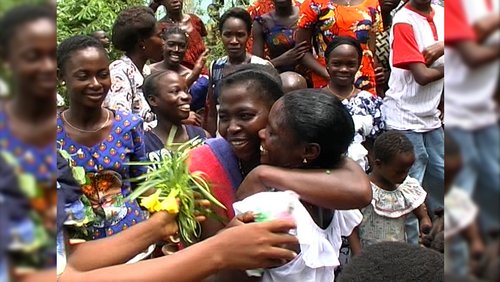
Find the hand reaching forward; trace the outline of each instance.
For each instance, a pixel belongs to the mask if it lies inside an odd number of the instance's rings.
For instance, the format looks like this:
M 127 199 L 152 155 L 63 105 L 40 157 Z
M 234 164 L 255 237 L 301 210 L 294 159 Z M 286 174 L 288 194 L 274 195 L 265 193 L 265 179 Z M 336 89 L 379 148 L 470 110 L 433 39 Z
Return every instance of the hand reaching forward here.
M 295 258 L 297 253 L 281 247 L 290 244 L 298 244 L 298 239 L 294 236 L 287 234 L 289 230 L 295 228 L 295 223 L 291 220 L 274 220 L 268 222 L 243 224 L 227 229 L 208 239 L 219 246 L 216 247 L 221 250 L 220 258 L 223 262 L 224 269 L 236 269 L 241 270 L 261 268 L 268 268 L 284 264 L 283 261 L 289 261 Z

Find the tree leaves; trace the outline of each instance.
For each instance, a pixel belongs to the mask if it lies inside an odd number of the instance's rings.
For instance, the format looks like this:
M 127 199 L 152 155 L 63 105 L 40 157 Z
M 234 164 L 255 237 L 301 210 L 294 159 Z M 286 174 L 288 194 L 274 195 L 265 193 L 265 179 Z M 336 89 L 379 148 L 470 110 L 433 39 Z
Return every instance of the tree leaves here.
M 111 35 L 112 26 L 119 12 L 128 7 L 145 4 L 144 0 L 91 0 L 87 1 L 59 0 L 57 7 L 57 17 L 58 43 L 71 36 L 78 35 L 89 35 L 95 31 L 99 30 L 103 30 L 107 32 Z M 110 56 L 112 60 L 116 59 L 122 54 L 115 50 L 111 50 Z

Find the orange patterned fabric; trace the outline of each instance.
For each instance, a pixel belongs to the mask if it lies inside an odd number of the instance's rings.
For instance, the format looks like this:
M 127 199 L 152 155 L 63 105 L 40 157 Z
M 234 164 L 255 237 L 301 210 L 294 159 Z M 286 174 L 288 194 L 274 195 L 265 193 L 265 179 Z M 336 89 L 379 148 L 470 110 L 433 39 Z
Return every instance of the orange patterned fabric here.
M 346 6 L 333 3 L 331 0 L 305 0 L 300 7 L 300 14 L 298 24 L 298 28 L 308 29 L 312 27 L 318 47 L 318 60 L 322 65 L 326 65 L 324 54 L 328 43 L 336 36 L 349 36 L 355 38 L 361 43 L 364 53 L 360 69 L 356 77 L 355 85 L 361 89 L 369 91 L 373 94 L 376 94 L 376 90 L 373 55 L 368 46 L 369 36 L 383 30 L 380 8 L 378 0 L 365 0 L 361 3 L 356 5 Z M 314 87 L 324 87 L 328 82 L 317 75 L 313 74 Z

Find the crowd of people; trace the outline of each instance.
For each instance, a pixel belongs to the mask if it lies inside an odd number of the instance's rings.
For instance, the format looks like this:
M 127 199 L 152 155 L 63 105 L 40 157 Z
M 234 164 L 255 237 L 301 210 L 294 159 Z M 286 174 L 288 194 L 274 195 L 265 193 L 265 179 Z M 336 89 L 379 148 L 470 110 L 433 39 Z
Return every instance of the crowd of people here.
M 224 12 L 216 22 L 225 55 L 207 63 L 210 50 L 206 46 L 207 28 L 197 15 L 185 13 L 182 0 L 154 0 L 149 6 L 133 6 L 119 12 L 108 34 L 100 29 L 89 35 L 74 35 L 57 43 L 53 7 L 25 5 L 13 9 L 0 18 L 0 55 L 11 71 L 12 93 L 0 103 L 0 219 L 2 226 L 0 252 L 10 254 L 6 259 L 0 254 L 0 282 L 12 275 L 21 281 L 48 281 L 57 275 L 58 281 L 325 281 L 444 281 L 444 273 L 493 281 L 499 280 L 498 252 L 488 255 L 486 245 L 496 243 L 500 228 L 497 207 L 488 200 L 499 196 L 500 163 L 499 139 L 498 112 L 493 99 L 498 88 L 500 31 L 499 5 L 493 1 L 447 0 L 445 21 L 443 1 L 417 0 L 258 0 L 247 8 L 235 7 Z M 164 211 L 149 213 L 137 201 L 127 198 L 139 185 L 129 180 L 145 174 L 148 167 L 128 164 L 160 157 L 168 142 L 183 143 L 196 138 L 202 143 L 188 152 L 189 172 L 202 174 L 222 208 L 199 199 L 196 204 L 213 211 L 217 217 L 198 216 L 200 235 L 195 244 L 167 252 L 161 247 L 173 243 L 179 231 L 176 216 Z M 122 57 L 111 62 L 108 48 L 122 51 Z M 20 266 L 47 270 L 30 275 L 20 271 Z M 167 15 L 158 21 L 154 13 L 163 6 Z M 481 123 L 466 121 L 475 115 L 481 115 Z M 57 88 L 65 101 L 56 100 Z M 262 220 L 263 214 L 280 215 Z M 77 167 L 84 175 L 74 175 Z

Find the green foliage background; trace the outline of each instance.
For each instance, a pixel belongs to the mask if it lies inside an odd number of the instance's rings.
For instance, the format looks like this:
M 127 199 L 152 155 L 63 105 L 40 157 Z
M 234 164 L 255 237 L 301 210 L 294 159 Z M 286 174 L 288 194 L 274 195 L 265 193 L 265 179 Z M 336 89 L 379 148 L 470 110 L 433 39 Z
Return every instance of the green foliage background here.
M 88 35 L 97 30 L 105 30 L 111 37 L 111 28 L 119 12 L 128 7 L 136 5 L 146 5 L 151 1 L 147 0 L 88 0 L 84 1 L 74 0 L 57 0 L 57 39 L 58 43 L 71 36 L 76 35 Z M 32 3 L 36 4 L 49 2 L 51 0 L 0 0 L 0 16 L 9 9 L 19 4 Z M 196 14 L 200 16 L 206 13 L 206 7 L 202 6 L 201 0 L 185 0 L 184 4 L 186 12 Z M 210 51 L 208 56 L 207 65 L 213 60 L 217 58 L 221 57 L 225 54 L 221 41 L 215 46 L 209 46 Z M 121 57 L 121 52 L 111 47 L 110 53 L 110 58 L 112 61 Z M 0 78 L 9 81 L 8 76 L 8 72 L 0 63 Z M 161 17 L 164 15 L 164 8 L 160 7 L 157 14 Z M 64 94 L 61 88 L 58 93 Z M 221 8 L 221 14 L 224 13 Z
M 97 30 L 105 30 L 111 37 L 111 28 L 119 12 L 128 7 L 136 5 L 146 5 L 150 1 L 140 0 L 90 0 L 86 1 L 66 0 L 59 0 L 57 3 L 57 17 L 58 43 L 73 35 L 88 35 Z M 200 2 L 192 1 L 184 1 L 184 4 L 186 12 L 193 12 L 198 15 L 204 13 L 205 7 L 200 7 Z M 223 56 L 224 52 L 222 45 L 220 41 L 217 46 L 211 46 L 208 61 L 209 62 L 216 58 Z M 113 48 L 110 52 L 111 60 L 118 59 L 122 54 Z M 164 14 L 164 8 L 160 7 L 158 13 L 161 18 Z M 16 0 L 9 0 L 14 2 Z
M 49 1 L 43 0 L 21 0 L 23 1 L 15 0 L 1 0 L 0 3 L 0 16 L 4 14 L 4 12 L 13 7 L 22 4 L 35 4 L 46 3 Z
M 57 4 L 57 18 L 58 42 L 74 35 L 89 35 L 93 32 L 99 30 L 105 30 L 110 36 L 112 26 L 119 12 L 130 6 L 139 5 L 145 5 L 144 0 L 90 0 L 86 1 L 64 0 L 59 0 Z M 112 60 L 117 59 L 121 54 L 115 50 L 111 50 L 110 56 Z

